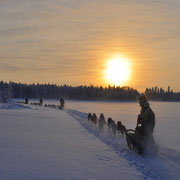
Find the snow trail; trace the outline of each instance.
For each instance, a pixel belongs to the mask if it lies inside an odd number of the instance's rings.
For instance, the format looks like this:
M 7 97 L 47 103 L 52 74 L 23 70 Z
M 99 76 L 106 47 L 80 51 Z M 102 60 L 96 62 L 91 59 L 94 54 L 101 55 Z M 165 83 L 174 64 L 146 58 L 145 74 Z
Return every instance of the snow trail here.
M 109 134 L 107 128 L 105 128 L 104 132 L 99 132 L 99 130 L 97 126 L 88 122 L 87 119 L 88 114 L 78 111 L 70 109 L 66 109 L 65 111 L 81 124 L 88 132 L 94 135 L 100 140 L 108 146 L 112 148 L 119 156 L 127 160 L 129 165 L 135 167 L 137 171 L 143 174 L 145 180 L 146 179 L 152 179 L 156 180 L 163 179 L 170 179 L 179 180 L 180 178 L 180 153 L 174 150 L 169 149 L 165 148 L 161 148 L 159 149 L 159 153 L 157 156 L 153 157 L 148 156 L 144 157 L 139 156 L 134 152 L 130 150 L 129 149 L 126 144 L 126 140 L 121 135 L 117 135 L 115 138 L 112 134 Z

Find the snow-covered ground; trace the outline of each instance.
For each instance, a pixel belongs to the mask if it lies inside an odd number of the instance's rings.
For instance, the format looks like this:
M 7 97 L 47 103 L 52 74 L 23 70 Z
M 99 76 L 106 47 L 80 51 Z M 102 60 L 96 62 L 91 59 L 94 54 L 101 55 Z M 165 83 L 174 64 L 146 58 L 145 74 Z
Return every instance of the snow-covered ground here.
M 56 109 L 30 105 L 8 104 L 0 104 L 0 180 L 19 180 L 23 179 L 34 180 L 41 180 L 47 179 L 58 180 L 75 179 L 73 180 L 99 179 L 103 180 L 118 179 L 176 179 L 180 180 L 180 151 L 179 132 L 180 124 L 179 115 L 180 103 L 161 103 L 155 102 L 151 103 L 151 107 L 155 111 L 157 120 L 155 133 L 155 137 L 159 148 L 159 153 L 155 158 L 150 156 L 142 157 L 133 152 L 128 149 L 124 138 L 120 135 L 114 136 L 108 133 L 106 127 L 103 132 L 99 132 L 98 128 L 87 122 L 87 112 L 94 112 L 98 115 L 102 112 L 106 117 L 111 117 L 116 121 L 120 120 L 129 128 L 135 128 L 137 114 L 139 113 L 139 107 L 137 103 L 122 103 L 88 102 L 66 101 L 66 109 L 63 111 Z M 58 101 L 45 101 L 44 104 L 58 104 Z

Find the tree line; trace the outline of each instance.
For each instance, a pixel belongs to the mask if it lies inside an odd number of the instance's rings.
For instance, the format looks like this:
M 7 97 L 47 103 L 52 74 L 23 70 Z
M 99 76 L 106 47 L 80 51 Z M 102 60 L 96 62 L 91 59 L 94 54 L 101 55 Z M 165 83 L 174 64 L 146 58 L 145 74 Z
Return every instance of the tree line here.
M 53 99 L 60 99 L 62 96 L 64 99 L 85 100 L 99 100 L 132 101 L 136 101 L 141 93 L 139 93 L 136 89 L 125 86 L 124 87 L 116 86 L 118 87 L 112 86 L 105 87 L 99 86 L 92 86 L 94 85 L 86 86 L 75 86 L 61 85 L 61 86 L 54 84 L 38 84 L 40 83 L 34 84 L 28 84 L 11 82 L 11 80 L 8 84 L 7 82 L 0 81 L 0 102 L 5 102 L 9 100 L 7 99 L 14 98 L 29 98 L 27 99 L 33 98 L 40 99 L 38 98 Z M 166 91 L 161 88 L 160 88 L 156 87 L 150 88 L 146 88 L 146 89 L 144 93 L 150 100 L 173 101 L 180 101 L 180 93 L 174 93 L 169 86 L 167 91 Z
M 178 92 L 174 93 L 172 89 L 171 91 L 171 87 L 169 85 L 166 91 L 162 88 L 160 88 L 157 86 L 154 87 L 150 88 L 146 88 L 144 93 L 150 100 L 163 101 L 180 101 L 180 92 Z
M 132 100 L 130 101 L 135 100 L 139 97 L 139 92 L 136 90 L 132 88 L 128 87 L 119 87 L 111 86 L 105 87 L 99 86 L 101 87 L 90 85 L 92 86 L 72 86 L 64 85 L 60 86 L 53 84 L 27 84 L 11 82 L 7 83 L 2 81 L 0 83 L 0 93 L 1 91 L 4 97 L 5 93 L 9 98 L 37 98 L 56 99 L 62 97 L 66 99 L 85 100 Z

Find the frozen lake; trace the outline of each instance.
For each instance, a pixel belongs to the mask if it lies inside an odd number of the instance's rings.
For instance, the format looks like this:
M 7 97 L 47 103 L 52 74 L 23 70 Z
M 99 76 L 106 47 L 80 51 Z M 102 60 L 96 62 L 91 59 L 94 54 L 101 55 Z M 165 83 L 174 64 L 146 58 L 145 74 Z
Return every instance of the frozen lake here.
M 180 102 L 150 102 L 150 105 L 155 114 L 156 118 L 156 124 L 154 134 L 154 136 L 159 146 L 161 146 L 174 149 L 180 152 L 180 142 L 179 137 L 180 133 L 179 128 L 180 130 Z M 86 101 L 79 101 L 65 100 L 65 108 L 68 109 L 73 109 L 82 112 L 87 113 L 91 112 L 92 113 L 96 113 L 97 117 L 98 115 L 99 117 L 100 113 L 104 113 L 105 118 L 111 117 L 112 119 L 116 121 L 120 121 L 128 128 L 134 129 L 136 125 L 136 122 L 137 116 L 140 112 L 140 107 L 138 103 L 139 102 L 120 102 Z M 44 99 L 44 104 L 54 104 L 59 105 L 59 100 L 48 100 Z M 29 103 L 34 102 L 39 102 L 39 100 L 30 100 Z
M 180 142 L 179 138 L 180 134 L 179 128 L 180 130 L 180 103 L 178 102 L 150 102 L 150 105 L 154 112 L 156 116 L 156 125 L 154 135 L 157 142 L 159 146 L 161 146 L 174 149 L 180 152 Z M 66 100 L 65 103 L 65 108 L 68 109 L 73 109 L 77 110 L 81 112 L 87 113 L 91 112 L 92 113 L 96 113 L 98 117 L 100 113 L 104 113 L 106 120 L 109 116 L 110 117 L 117 122 L 118 121 L 120 121 L 128 127 L 126 128 L 135 128 L 136 124 L 137 115 L 140 113 L 140 107 L 138 103 L 139 102 L 110 102 L 78 101 L 74 101 Z M 60 101 L 56 100 L 44 100 L 44 104 L 54 104 L 58 105 Z M 29 102 L 34 102 L 39 100 L 33 100 Z
M 64 112 L 58 109 L 32 105 L 25 105 L 16 103 L 4 104 L 0 104 L 0 110 L 1 114 L 0 119 L 0 136 L 1 148 L 0 152 L 1 158 L 0 169 L 1 179 L 11 180 L 12 179 L 69 179 L 120 179 L 149 179 L 167 179 L 180 180 L 179 169 L 180 165 L 179 118 L 179 111 L 180 103 L 149 102 L 156 115 L 156 119 L 155 138 L 158 145 L 158 155 L 154 157 L 148 156 L 143 157 L 139 156 L 128 148 L 124 137 L 120 135 L 113 136 L 106 127 L 102 133 L 96 125 L 87 122 L 87 112 L 96 113 L 98 117 L 100 113 L 104 113 L 106 118 L 111 117 L 117 121 L 121 121 L 129 128 L 134 128 L 136 124 L 136 119 L 140 109 L 138 102 L 130 103 L 104 102 L 66 101 Z M 44 100 L 44 104 L 59 104 L 58 100 Z M 32 100 L 29 102 L 38 102 L 38 100 Z

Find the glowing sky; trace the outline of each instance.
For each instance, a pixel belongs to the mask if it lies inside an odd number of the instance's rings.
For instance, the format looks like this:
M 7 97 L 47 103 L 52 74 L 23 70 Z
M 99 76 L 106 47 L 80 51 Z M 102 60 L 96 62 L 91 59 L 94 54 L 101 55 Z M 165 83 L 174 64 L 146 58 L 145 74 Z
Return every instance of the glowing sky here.
M 5 0 L 0 2 L 0 80 L 31 83 L 33 82 L 46 83 L 51 83 L 75 85 L 109 85 L 104 82 L 102 72 L 109 57 L 118 53 L 126 57 L 131 61 L 132 67 L 131 77 L 127 85 L 140 90 L 157 85 L 166 89 L 169 84 L 174 91 L 180 91 L 180 0 L 77 0 Z

